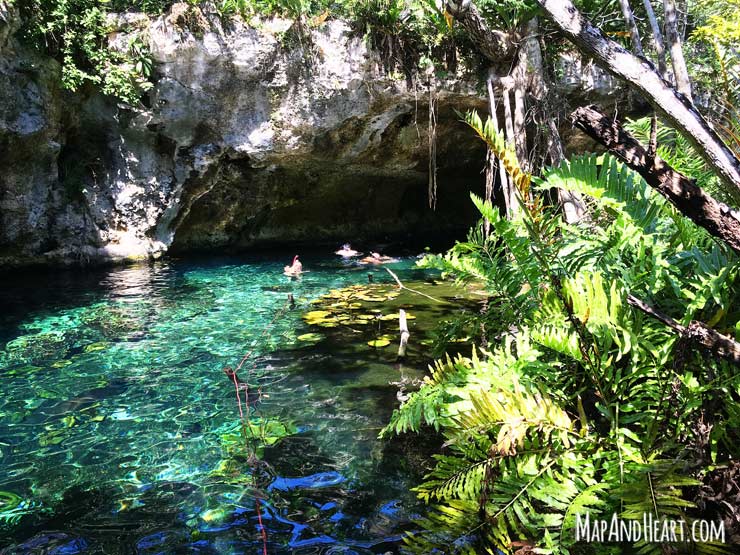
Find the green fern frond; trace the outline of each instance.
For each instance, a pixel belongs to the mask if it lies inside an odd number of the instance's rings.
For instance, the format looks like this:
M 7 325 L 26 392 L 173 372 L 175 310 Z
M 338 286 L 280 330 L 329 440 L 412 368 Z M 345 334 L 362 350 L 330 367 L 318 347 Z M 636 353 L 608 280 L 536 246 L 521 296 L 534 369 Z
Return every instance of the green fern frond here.
M 669 519 L 673 520 L 686 519 L 685 510 L 695 507 L 693 503 L 687 500 L 682 494 L 681 487 L 694 487 L 701 484 L 698 480 L 679 474 L 676 462 L 667 460 L 656 460 L 646 464 L 634 463 L 628 463 L 629 473 L 625 473 L 627 480 L 618 490 L 623 508 L 620 516 L 625 519 L 634 519 L 642 521 L 647 514 L 658 520 Z M 660 544 L 648 543 L 643 539 L 634 544 L 640 553 L 653 553 Z
M 454 381 L 430 385 L 410 396 L 407 402 L 393 412 L 389 424 L 380 431 L 379 437 L 384 438 L 409 432 L 418 432 L 425 423 L 437 430 L 442 426 L 447 405 L 455 401 L 456 397 L 448 392 L 446 387 L 448 383 L 454 383 Z M 464 383 L 460 377 L 459 386 Z
M 656 154 L 677 171 L 695 180 L 700 187 L 707 189 L 713 194 L 719 191 L 721 186 L 713 172 L 706 164 L 702 157 L 698 155 L 692 144 L 681 134 L 659 121 L 658 125 L 657 142 L 658 146 Z M 651 118 L 645 118 L 628 121 L 625 128 L 644 144 L 648 144 L 650 139 L 651 125 Z
M 545 169 L 542 178 L 534 178 L 538 189 L 548 189 L 554 187 L 576 193 L 594 199 L 601 208 L 610 212 L 613 216 L 626 215 L 645 233 L 653 233 L 658 220 L 657 216 L 667 209 L 665 200 L 648 187 L 639 175 L 610 155 L 606 154 L 602 155 L 591 154 L 572 158 L 563 162 L 558 167 Z
M 502 132 L 496 130 L 490 117 L 489 117 L 484 124 L 476 111 L 470 111 L 464 115 L 464 120 L 478 135 L 486 144 L 496 158 L 500 160 L 506 171 L 512 179 L 518 190 L 522 198 L 527 198 L 529 194 L 530 184 L 532 177 L 529 173 L 524 171 L 520 165 L 513 147 L 506 143 Z
M 485 236 L 480 225 L 444 256 L 427 258 L 424 262 L 487 291 L 485 327 L 491 349 L 469 359 L 436 363 L 424 385 L 395 414 L 384 434 L 417 430 L 424 424 L 435 426 L 444 435 L 443 453 L 435 458 L 435 466 L 416 490 L 421 499 L 434 505 L 411 542 L 420 553 L 462 553 L 511 552 L 523 546 L 551 555 L 618 553 L 619 546 L 574 545 L 575 515 L 619 515 L 626 519 L 641 519 L 644 513 L 689 522 L 697 483 L 678 463 L 692 455 L 680 447 L 708 406 L 716 406 L 709 448 L 713 462 L 737 456 L 739 411 L 733 411 L 740 380 L 725 364 L 704 357 L 699 370 L 687 370 L 700 359 L 668 327 L 625 303 L 629 292 L 679 320 L 699 319 L 740 337 L 740 312 L 737 295 L 740 267 L 737 257 L 676 211 L 635 173 L 609 155 L 577 157 L 533 179 L 542 190 L 558 187 L 583 194 L 593 211 L 591 219 L 573 226 L 558 222 L 535 195 L 525 199 L 520 217 L 507 221 L 490 203 L 470 197 L 493 232 Z M 526 190 L 530 183 L 503 138 L 473 113 L 466 118 Z M 659 129 L 659 137 L 675 149 L 687 151 L 681 138 Z M 665 547 L 655 543 L 632 546 L 639 553 L 657 552 Z M 721 553 L 722 545 L 693 546 L 697 552 Z
M 574 530 L 576 526 L 578 514 L 582 516 L 588 514 L 595 518 L 606 509 L 608 505 L 604 498 L 610 487 L 609 483 L 595 483 L 586 487 L 573 496 L 565 509 L 561 520 L 560 529 L 557 533 L 556 537 L 565 545 L 572 545 L 575 541 L 575 535 Z
M 442 504 L 430 506 L 426 512 L 426 516 L 416 522 L 422 530 L 407 535 L 404 541 L 408 550 L 421 555 L 426 555 L 440 552 L 440 547 L 445 546 L 444 553 L 451 555 L 501 555 L 497 552 L 508 544 L 508 537 L 503 539 L 492 535 L 481 525 L 479 506 L 477 501 L 456 500 L 452 499 Z
M 426 502 L 443 501 L 454 499 L 477 501 L 481 498 L 487 477 L 493 466 L 497 464 L 497 457 L 489 457 L 471 462 L 460 457 L 453 457 L 437 455 L 435 468 L 425 479 L 424 483 L 415 489 L 418 493 L 418 497 Z
M 513 455 L 525 446 L 525 439 L 531 441 L 534 434 L 538 436 L 538 441 L 542 444 L 552 443 L 557 437 L 559 444 L 567 448 L 571 445 L 571 435 L 576 435 L 572 422 L 567 413 L 554 404 L 548 397 L 537 392 L 529 393 L 514 381 L 512 390 L 502 389 L 495 391 L 481 391 L 471 395 L 472 409 L 455 417 L 454 422 L 464 430 L 490 431 L 496 434 L 495 442 L 491 447 L 491 453 L 507 456 Z
M 578 361 L 582 361 L 583 357 L 580 346 L 578 334 L 570 324 L 566 323 L 562 317 L 560 325 L 549 322 L 542 323 L 533 327 L 531 331 L 533 339 L 541 345 L 558 353 L 565 355 L 574 360 Z

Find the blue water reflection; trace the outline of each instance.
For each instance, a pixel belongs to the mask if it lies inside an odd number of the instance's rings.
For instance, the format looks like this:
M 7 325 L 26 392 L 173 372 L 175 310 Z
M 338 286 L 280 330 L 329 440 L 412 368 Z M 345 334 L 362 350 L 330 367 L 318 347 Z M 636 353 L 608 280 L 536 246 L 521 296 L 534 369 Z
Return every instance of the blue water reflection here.
M 0 294 L 0 377 L 4 384 L 0 402 L 0 545 L 2 554 L 51 554 L 262 553 L 262 540 L 257 511 L 258 504 L 271 554 L 395 553 L 412 514 L 420 509 L 410 488 L 418 477 L 403 456 L 376 438 L 396 403 L 393 381 L 400 377 L 391 352 L 349 349 L 345 343 L 328 339 L 312 346 L 296 339 L 309 331 L 299 314 L 311 308 L 310 301 L 330 290 L 367 281 L 369 271 L 377 282 L 391 281 L 382 268 L 355 267 L 331 258 L 305 257 L 304 267 L 311 270 L 297 281 L 282 276 L 283 259 L 229 259 L 191 263 L 164 262 L 102 271 L 2 279 Z M 265 394 L 250 400 L 250 416 L 268 427 L 277 439 L 259 448 L 260 466 L 254 466 L 239 449 L 239 419 L 232 385 L 220 370 L 237 363 L 247 349 L 255 349 L 244 377 Z M 291 293 L 299 306 L 281 316 L 266 335 L 262 333 Z M 409 259 L 393 266 L 403 279 L 424 277 Z

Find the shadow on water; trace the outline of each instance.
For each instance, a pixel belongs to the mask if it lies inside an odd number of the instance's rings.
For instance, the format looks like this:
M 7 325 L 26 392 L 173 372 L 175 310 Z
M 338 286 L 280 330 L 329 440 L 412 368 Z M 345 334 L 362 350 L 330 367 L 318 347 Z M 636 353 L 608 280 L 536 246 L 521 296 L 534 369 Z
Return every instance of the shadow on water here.
M 280 275 L 286 260 L 259 256 L 191 262 L 167 262 L 89 272 L 37 276 L 33 279 L 3 277 L 2 301 L 13 300 L 1 318 L 0 369 L 4 395 L 0 398 L 0 542 L 2 555 L 98 553 L 112 554 L 199 553 L 262 553 L 260 517 L 265 526 L 269 554 L 396 553 L 414 515 L 422 510 L 410 489 L 422 478 L 429 452 L 418 437 L 381 442 L 376 437 L 397 404 L 395 381 L 420 377 L 427 362 L 420 341 L 451 306 L 422 303 L 402 295 L 373 309 L 375 315 L 396 313 L 401 306 L 415 313 L 408 359 L 401 364 L 395 362 L 395 347 L 373 348 L 367 344 L 382 333 L 397 336 L 397 321 L 376 319 L 371 325 L 324 328 L 319 343 L 303 343 L 297 337 L 317 330 L 300 318 L 318 297 L 351 285 L 368 284 L 368 272 L 376 283 L 392 283 L 384 268 L 369 268 L 310 254 L 303 259 L 307 273 L 297 281 Z M 244 451 L 233 387 L 221 369 L 236 364 L 250 348 L 255 354 L 238 374 L 250 384 L 249 429 L 259 429 L 262 439 L 252 460 Z M 430 278 L 406 259 L 392 267 L 405 282 Z M 299 307 L 284 313 L 288 293 L 293 294 Z M 455 291 L 439 289 L 439 294 L 457 303 Z

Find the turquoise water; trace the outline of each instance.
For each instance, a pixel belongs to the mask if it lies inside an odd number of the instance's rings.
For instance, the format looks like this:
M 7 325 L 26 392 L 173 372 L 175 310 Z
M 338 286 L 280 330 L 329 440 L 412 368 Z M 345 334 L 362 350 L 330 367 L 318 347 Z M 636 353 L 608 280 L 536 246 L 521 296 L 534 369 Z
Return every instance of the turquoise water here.
M 360 330 L 330 334 L 318 344 L 296 340 L 300 335 L 317 330 L 302 321 L 301 313 L 312 309 L 311 301 L 335 288 L 366 283 L 371 272 L 377 282 L 391 282 L 382 268 L 357 267 L 332 258 L 308 258 L 302 279 L 292 280 L 280 274 L 287 260 L 263 258 L 158 263 L 100 271 L 2 279 L 0 327 L 0 541 L 4 553 L 126 553 L 264 553 L 258 511 L 265 527 L 268 554 L 396 553 L 413 516 L 421 509 L 408 489 L 418 482 L 420 469 L 409 461 L 399 445 L 377 441 L 377 433 L 397 404 L 394 380 L 421 375 L 411 364 L 402 368 L 394 363 L 395 348 L 375 349 L 366 346 L 367 330 L 355 341 L 347 341 Z M 234 388 L 221 369 L 236 364 L 249 349 L 254 351 L 238 377 L 251 383 L 250 419 L 264 438 L 251 444 L 260 462 L 244 455 Z M 426 277 L 410 259 L 391 266 L 405 281 Z M 299 306 L 270 321 L 285 307 L 288 293 L 293 294 Z

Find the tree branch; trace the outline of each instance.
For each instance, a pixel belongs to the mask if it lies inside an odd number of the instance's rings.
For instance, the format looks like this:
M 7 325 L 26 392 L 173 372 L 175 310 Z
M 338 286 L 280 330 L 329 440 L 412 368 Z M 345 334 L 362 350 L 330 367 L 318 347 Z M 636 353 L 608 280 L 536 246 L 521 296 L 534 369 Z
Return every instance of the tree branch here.
M 664 115 L 667 121 L 693 143 L 699 153 L 720 177 L 735 199 L 740 199 L 740 162 L 689 100 L 677 91 L 657 73 L 647 60 L 638 58 L 607 37 L 578 11 L 570 0 L 536 0 L 548 16 L 568 39 L 583 53 L 591 57 L 608 72 L 625 81 L 644 95 L 656 110 Z
M 673 318 L 651 307 L 639 299 L 630 294 L 627 298 L 629 304 L 663 323 L 679 334 L 682 338 L 686 338 L 715 355 L 730 361 L 736 365 L 740 365 L 740 344 L 733 339 L 720 333 L 700 322 L 694 321 L 687 327 L 681 325 Z
M 408 329 L 406 313 L 404 309 L 399 309 L 399 322 L 400 340 L 397 357 L 397 360 L 400 360 L 406 357 L 407 344 L 410 337 L 410 333 Z
M 511 60 L 517 52 L 516 35 L 512 32 L 505 32 L 490 28 L 479 12 L 475 5 L 469 0 L 446 0 L 445 8 L 467 31 L 472 40 L 482 55 L 490 61 L 497 64 Z
M 392 277 L 396 282 L 399 289 L 403 289 L 415 294 L 422 296 L 432 301 L 441 303 L 445 301 L 438 299 L 433 297 L 422 292 L 410 288 L 405 286 L 400 280 L 396 274 L 389 269 L 385 268 L 386 270 Z
M 593 107 L 583 107 L 575 110 L 570 116 L 574 125 L 603 145 L 641 175 L 650 186 L 654 188 L 672 203 L 681 213 L 706 230 L 713 236 L 722 240 L 736 252 L 740 254 L 740 213 L 715 199 L 699 187 L 691 180 L 672 168 L 658 156 L 653 156 L 631 135 L 616 122 Z

